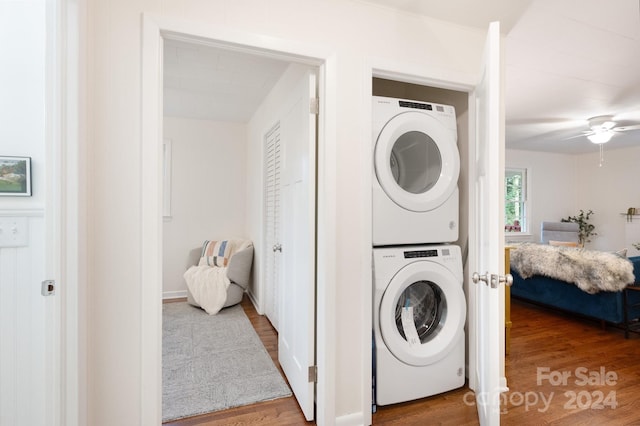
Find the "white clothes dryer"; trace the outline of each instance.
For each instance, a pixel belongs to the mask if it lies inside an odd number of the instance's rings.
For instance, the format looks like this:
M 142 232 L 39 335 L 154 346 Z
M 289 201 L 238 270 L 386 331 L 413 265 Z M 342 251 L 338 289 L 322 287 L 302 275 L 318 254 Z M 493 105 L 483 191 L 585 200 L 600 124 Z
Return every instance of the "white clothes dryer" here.
M 383 97 L 373 97 L 373 146 L 374 168 L 372 201 L 373 217 L 373 246 L 412 244 L 444 243 L 456 241 L 458 237 L 459 205 L 458 179 L 460 170 L 460 160 L 457 145 L 457 131 L 455 110 L 453 106 Z
M 378 405 L 392 404 L 430 396 L 461 387 L 465 381 L 465 334 L 466 304 L 463 289 L 463 271 L 460 248 L 452 245 L 433 245 L 377 248 L 373 248 L 374 276 L 374 304 L 373 308 L 375 400 Z

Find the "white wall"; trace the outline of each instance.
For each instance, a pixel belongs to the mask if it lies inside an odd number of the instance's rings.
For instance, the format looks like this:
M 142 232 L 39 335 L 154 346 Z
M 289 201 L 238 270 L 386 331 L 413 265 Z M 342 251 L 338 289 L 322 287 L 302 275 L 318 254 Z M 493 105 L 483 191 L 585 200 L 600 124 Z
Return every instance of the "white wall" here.
M 588 247 L 603 250 L 617 250 L 625 247 L 629 248 L 629 255 L 635 255 L 639 253 L 628 244 L 632 242 L 640 242 L 640 240 L 630 241 L 625 241 L 626 217 L 621 213 L 626 213 L 629 207 L 640 207 L 640 185 L 638 185 L 638 166 L 640 162 L 640 147 L 620 149 L 611 149 L 615 144 L 615 138 L 610 143 L 604 146 L 604 164 L 599 168 L 599 151 L 594 145 L 594 153 L 584 154 L 577 157 L 578 169 L 576 179 L 576 184 L 579 190 L 574 210 L 593 210 L 592 222 L 596 227 L 597 236 L 593 237 Z M 640 221 L 640 216 L 634 220 Z
M 323 52 L 330 58 L 335 84 L 329 95 L 335 108 L 330 111 L 326 175 L 331 188 L 335 181 L 336 193 L 324 194 L 335 208 L 323 213 L 336 226 L 324 231 L 336 242 L 326 254 L 336 265 L 321 293 L 328 295 L 331 321 L 337 323 L 335 341 L 328 342 L 330 358 L 335 360 L 335 394 L 331 395 L 336 417 L 365 421 L 369 417 L 367 402 L 371 390 L 364 386 L 370 378 L 370 336 L 362 332 L 371 321 L 370 193 L 371 163 L 369 156 L 371 64 L 446 81 L 453 79 L 469 84 L 477 81 L 486 32 L 393 11 L 359 2 L 342 0 L 221 0 L 213 2 L 194 0 L 115 0 L 108 2 L 91 0 L 88 30 L 91 109 L 90 113 L 91 179 L 89 214 L 93 220 L 87 243 L 92 247 L 89 275 L 91 316 L 88 333 L 92 337 L 88 361 L 90 381 L 88 400 L 88 423 L 97 426 L 138 422 L 150 415 L 141 404 L 147 394 L 140 371 L 142 314 L 142 297 L 151 297 L 139 291 L 141 271 L 141 183 L 139 171 L 144 160 L 141 156 L 141 13 L 145 12 L 199 30 L 238 36 L 237 40 L 250 40 L 274 46 L 287 46 L 292 51 L 304 53 Z
M 32 157 L 32 197 L 0 197 L 0 221 L 12 221 L 14 217 L 26 218 L 28 240 L 24 246 L 0 248 L 0 419 L 1 424 L 48 425 L 46 377 L 46 367 L 57 368 L 55 364 L 56 356 L 46 344 L 46 325 L 47 301 L 40 293 L 40 283 L 45 277 L 45 221 L 44 217 L 45 191 L 45 141 L 46 135 L 45 116 L 47 100 L 45 86 L 47 71 L 45 44 L 47 29 L 46 2 L 41 0 L 19 2 L 0 2 L 0 91 L 0 155 Z
M 172 151 L 171 198 L 171 218 L 166 218 L 163 227 L 163 297 L 186 297 L 186 284 L 183 278 L 184 271 L 190 266 L 188 260 L 191 251 L 202 246 L 204 240 L 213 240 L 237 238 L 247 239 L 246 224 L 247 128 L 245 124 L 168 117 L 164 117 L 164 138 L 171 139 Z
M 630 255 L 638 254 L 625 239 L 626 218 L 623 214 L 630 207 L 640 207 L 640 188 L 637 184 L 637 166 L 640 162 L 640 148 L 612 149 L 605 145 L 603 166 L 599 166 L 599 150 L 594 146 L 594 153 L 578 155 L 558 154 L 528 151 L 506 150 L 506 167 L 525 167 L 529 170 L 531 183 L 529 195 L 531 210 L 531 232 L 534 241 L 539 241 L 539 229 L 541 220 L 559 220 L 564 217 L 577 215 L 581 209 L 594 211 L 591 221 L 596 227 L 597 236 L 592 237 L 586 248 L 602 250 L 616 250 L 627 247 Z
M 564 217 L 577 214 L 576 208 L 579 191 L 577 172 L 577 158 L 570 155 L 507 149 L 505 155 L 505 166 L 515 168 L 526 168 L 529 175 L 528 180 L 529 184 L 528 193 L 529 218 L 531 241 L 540 242 L 540 225 L 542 221 L 559 221 Z M 505 233 L 507 241 L 514 239 L 509 233 Z

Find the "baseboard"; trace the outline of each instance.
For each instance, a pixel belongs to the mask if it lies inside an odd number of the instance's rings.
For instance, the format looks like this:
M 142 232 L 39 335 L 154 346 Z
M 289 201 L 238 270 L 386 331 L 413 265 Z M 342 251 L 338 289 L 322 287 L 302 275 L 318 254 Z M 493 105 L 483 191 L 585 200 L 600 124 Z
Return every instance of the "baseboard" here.
M 251 291 L 247 291 L 246 294 L 249 298 L 253 305 L 259 315 L 264 315 L 264 314 L 259 308 L 259 304 L 256 299 L 254 295 Z
M 365 425 L 363 413 L 353 413 L 336 418 L 335 426 L 360 426 Z
M 182 290 L 178 291 L 169 291 L 163 292 L 162 299 L 164 300 L 169 299 L 186 298 L 187 296 L 187 291 L 185 290 Z

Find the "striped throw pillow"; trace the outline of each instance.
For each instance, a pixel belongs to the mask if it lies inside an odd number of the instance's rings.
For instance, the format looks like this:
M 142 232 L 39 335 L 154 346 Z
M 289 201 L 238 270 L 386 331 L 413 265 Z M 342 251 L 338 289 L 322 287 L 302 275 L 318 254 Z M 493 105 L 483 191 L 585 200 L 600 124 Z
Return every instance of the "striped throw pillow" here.
M 229 240 L 213 241 L 206 240 L 203 245 L 201 256 L 199 264 L 201 266 L 205 265 L 210 266 L 223 267 L 227 266 L 232 253 L 232 241 Z

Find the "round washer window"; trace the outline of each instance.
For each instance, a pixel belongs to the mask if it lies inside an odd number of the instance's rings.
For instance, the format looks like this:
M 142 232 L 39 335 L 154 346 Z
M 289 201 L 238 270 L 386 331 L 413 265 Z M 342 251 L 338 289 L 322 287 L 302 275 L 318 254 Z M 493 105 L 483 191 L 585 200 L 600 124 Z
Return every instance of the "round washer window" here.
M 433 338 L 434 338 L 442 327 L 446 318 L 447 306 L 446 300 L 440 287 L 431 281 L 417 281 L 406 288 L 400 295 L 396 306 L 395 315 L 395 320 L 397 329 L 403 339 L 408 340 L 402 320 L 402 309 L 411 307 L 413 311 L 413 322 L 418 336 L 422 344 L 429 342 Z
M 442 171 L 442 159 L 439 148 L 434 140 L 428 135 L 419 131 L 410 131 L 401 135 L 395 142 L 392 148 L 390 159 L 390 165 L 392 176 L 400 187 L 406 191 L 415 194 L 421 194 L 427 192 L 437 183 Z

